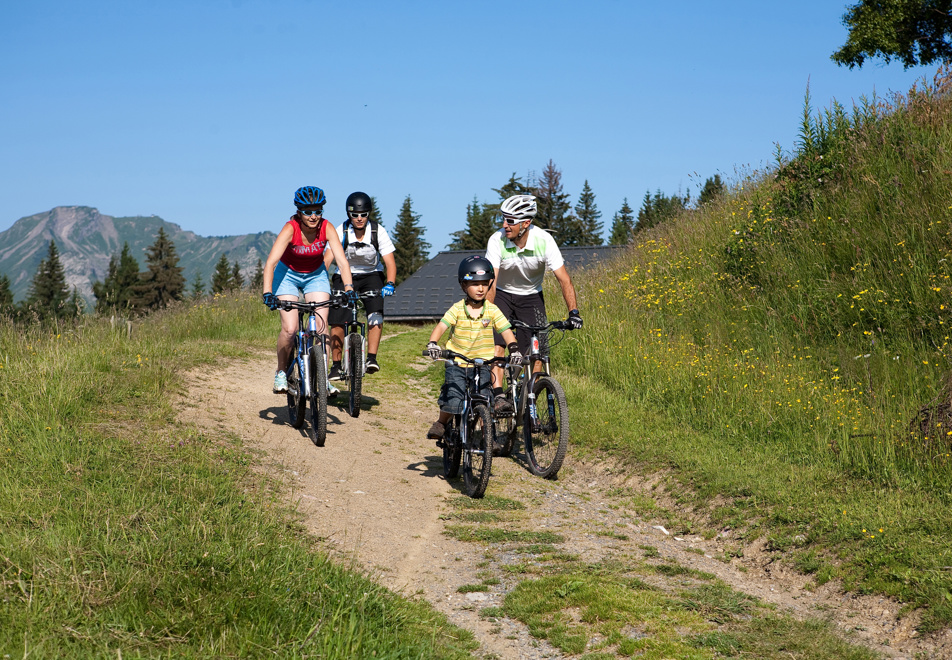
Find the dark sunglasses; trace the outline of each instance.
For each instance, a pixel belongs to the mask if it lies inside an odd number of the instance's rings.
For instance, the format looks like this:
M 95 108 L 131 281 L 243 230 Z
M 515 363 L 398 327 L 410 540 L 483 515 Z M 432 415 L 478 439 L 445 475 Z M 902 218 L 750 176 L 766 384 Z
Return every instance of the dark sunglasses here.
M 369 212 L 360 212 L 362 213 L 354 212 L 350 212 L 349 215 L 352 218 L 368 218 L 369 216 Z
M 303 209 L 298 209 L 299 213 L 303 216 L 318 216 L 323 214 L 323 208 L 319 208 L 315 209 L 309 209 L 311 210 Z

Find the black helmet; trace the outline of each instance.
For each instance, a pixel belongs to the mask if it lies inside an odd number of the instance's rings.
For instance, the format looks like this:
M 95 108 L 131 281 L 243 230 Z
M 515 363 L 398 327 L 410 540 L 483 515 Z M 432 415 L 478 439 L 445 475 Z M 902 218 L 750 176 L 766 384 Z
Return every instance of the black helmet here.
M 352 192 L 347 198 L 345 205 L 346 211 L 348 214 L 354 212 L 359 213 L 372 212 L 373 206 L 372 200 L 370 196 L 363 192 Z
M 485 257 L 473 255 L 463 259 L 459 265 L 458 272 L 458 280 L 461 285 L 471 282 L 492 282 L 495 278 L 494 269 L 492 265 Z

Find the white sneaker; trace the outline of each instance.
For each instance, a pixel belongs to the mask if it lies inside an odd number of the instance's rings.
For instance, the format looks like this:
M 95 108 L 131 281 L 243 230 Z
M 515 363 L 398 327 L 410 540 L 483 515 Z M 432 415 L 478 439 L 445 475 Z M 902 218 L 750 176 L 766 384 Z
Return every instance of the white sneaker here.
M 338 395 L 339 391 L 333 384 L 328 381 L 328 397 L 334 397 Z
M 287 392 L 288 388 L 287 385 L 287 380 L 285 372 L 282 370 L 278 370 L 275 375 L 273 387 L 273 392 L 278 394 Z

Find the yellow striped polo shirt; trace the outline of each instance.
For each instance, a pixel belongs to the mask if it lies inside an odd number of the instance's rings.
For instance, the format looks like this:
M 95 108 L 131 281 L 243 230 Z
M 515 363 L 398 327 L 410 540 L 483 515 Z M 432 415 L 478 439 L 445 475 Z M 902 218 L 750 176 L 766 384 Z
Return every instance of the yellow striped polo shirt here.
M 510 323 L 497 306 L 485 300 L 479 317 L 471 318 L 466 311 L 465 299 L 451 306 L 440 321 L 450 329 L 450 336 L 445 347 L 472 359 L 480 358 L 488 360 L 494 356 L 493 328 L 499 333 L 510 328 Z

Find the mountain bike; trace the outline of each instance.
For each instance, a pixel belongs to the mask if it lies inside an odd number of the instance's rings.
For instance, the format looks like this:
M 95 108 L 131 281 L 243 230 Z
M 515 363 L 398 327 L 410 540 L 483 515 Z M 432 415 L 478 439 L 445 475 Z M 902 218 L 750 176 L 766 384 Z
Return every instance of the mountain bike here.
M 508 358 L 497 357 L 490 360 L 472 359 L 444 348 L 439 359 L 451 363 L 456 359 L 470 364 L 473 368 L 464 368 L 468 385 L 465 389 L 462 412 L 453 416 L 446 425 L 442 442 L 444 475 L 447 479 L 456 477 L 462 467 L 465 493 L 473 498 L 483 498 L 490 477 L 495 426 L 491 412 L 492 406 L 491 397 L 480 393 L 482 377 L 491 378 L 486 368 L 495 363 L 508 365 Z M 428 356 L 428 350 L 422 354 Z
M 295 335 L 292 357 L 286 371 L 287 383 L 287 400 L 290 424 L 295 430 L 304 427 L 306 404 L 310 403 L 312 423 L 309 435 L 315 446 L 324 447 L 327 430 L 327 411 L 328 389 L 326 353 L 326 338 L 324 334 L 324 324 L 317 312 L 321 308 L 341 304 L 333 299 L 321 302 L 306 302 L 278 300 L 276 309 L 293 310 L 298 311 L 298 331 Z
M 358 321 L 358 309 L 356 304 L 350 304 L 343 295 L 338 295 L 339 304 L 349 310 L 351 315 L 345 326 L 345 337 L 342 350 L 341 380 L 349 383 L 350 390 L 348 404 L 348 412 L 353 418 L 359 417 L 362 392 L 362 379 L 366 372 L 366 323 Z M 379 296 L 381 291 L 365 291 L 357 295 L 359 299 L 364 299 Z
M 512 413 L 497 417 L 497 437 L 501 438 L 498 451 L 501 456 L 510 456 L 521 426 L 529 470 L 535 475 L 550 479 L 555 479 L 568 450 L 569 428 L 568 404 L 563 389 L 550 372 L 548 355 L 543 355 L 541 343 L 549 340 L 549 335 L 556 330 L 563 331 L 572 329 L 568 321 L 555 321 L 533 327 L 513 318 L 512 327 L 528 330 L 531 334 L 529 351 L 520 367 L 507 366 L 507 383 L 505 395 L 512 405 Z M 536 364 L 541 364 L 541 370 L 536 371 Z

